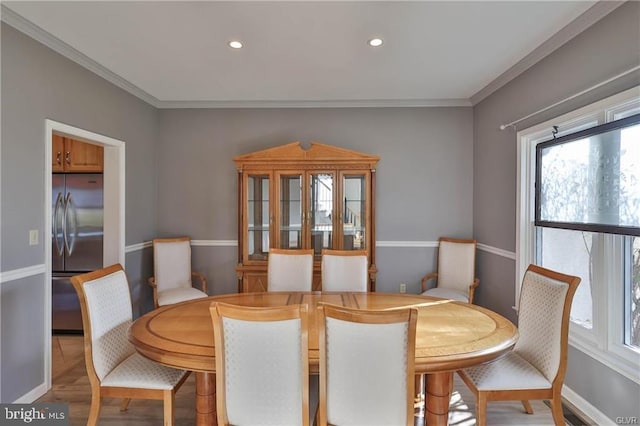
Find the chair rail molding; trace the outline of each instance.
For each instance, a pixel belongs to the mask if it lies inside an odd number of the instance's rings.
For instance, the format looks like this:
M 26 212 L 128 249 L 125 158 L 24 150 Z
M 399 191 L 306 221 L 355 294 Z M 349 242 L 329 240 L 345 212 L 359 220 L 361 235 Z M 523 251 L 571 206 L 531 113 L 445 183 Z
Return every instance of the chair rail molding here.
M 478 250 L 493 254 L 510 259 L 516 261 L 516 253 L 511 251 L 506 250 L 495 247 L 480 243 L 478 243 L 477 246 Z
M 142 250 L 146 248 L 150 248 L 153 246 L 152 241 L 143 241 L 145 242 L 125 246 L 125 252 L 126 254 Z
M 7 271 L 0 272 L 0 283 L 4 283 L 32 276 L 43 274 L 46 272 L 46 268 L 45 264 L 37 264 L 30 266 L 26 267 Z
M 439 244 L 438 241 L 404 241 L 392 240 L 390 241 L 376 241 L 376 247 L 393 248 L 419 248 L 423 247 L 432 248 L 438 247 Z
M 387 248 L 437 248 L 439 244 L 438 241 L 423 241 L 381 240 L 376 241 L 376 247 Z M 191 246 L 196 247 L 237 247 L 238 243 L 237 240 L 191 240 Z M 510 259 L 516 260 L 516 253 L 514 252 L 502 249 L 484 244 L 478 243 L 477 248 L 482 251 Z M 144 241 L 144 242 L 126 246 L 125 253 L 130 253 L 152 247 L 152 241 Z
M 191 243 L 192 246 L 204 246 L 225 247 L 237 247 L 238 245 L 237 240 L 192 240 Z

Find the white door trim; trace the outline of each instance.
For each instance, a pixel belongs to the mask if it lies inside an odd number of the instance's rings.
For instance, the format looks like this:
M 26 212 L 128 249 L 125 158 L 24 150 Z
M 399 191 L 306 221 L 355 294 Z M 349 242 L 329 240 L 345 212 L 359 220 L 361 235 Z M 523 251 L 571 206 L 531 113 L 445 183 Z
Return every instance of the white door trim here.
M 43 240 L 45 251 L 45 266 L 44 289 L 45 299 L 44 350 L 45 392 L 51 388 L 51 278 L 51 230 L 52 226 L 51 209 L 52 197 L 51 193 L 52 177 L 52 132 L 65 135 L 104 147 L 104 236 L 103 265 L 119 263 L 125 266 L 125 142 L 96 133 L 45 118 L 45 134 L 44 143 L 45 159 L 44 223 Z

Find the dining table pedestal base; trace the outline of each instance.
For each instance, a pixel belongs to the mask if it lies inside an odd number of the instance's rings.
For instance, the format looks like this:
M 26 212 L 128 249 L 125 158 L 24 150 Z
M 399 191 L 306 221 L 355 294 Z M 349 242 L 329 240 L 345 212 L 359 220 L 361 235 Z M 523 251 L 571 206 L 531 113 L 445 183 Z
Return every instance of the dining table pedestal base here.
M 196 426 L 204 426 L 217 425 L 216 400 L 216 392 L 215 373 L 201 372 L 196 372 Z
M 425 424 L 428 426 L 447 426 L 448 422 L 449 407 L 451 392 L 451 386 L 453 379 L 453 372 L 439 372 L 437 373 L 430 373 L 425 375 L 426 382 L 425 391 Z

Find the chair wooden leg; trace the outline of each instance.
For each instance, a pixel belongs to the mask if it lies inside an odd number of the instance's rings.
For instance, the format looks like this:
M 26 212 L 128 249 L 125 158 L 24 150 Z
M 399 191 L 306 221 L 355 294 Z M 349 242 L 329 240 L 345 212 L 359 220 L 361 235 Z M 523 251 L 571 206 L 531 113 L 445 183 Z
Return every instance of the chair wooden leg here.
M 164 392 L 164 397 L 163 401 L 164 411 L 164 426 L 173 426 L 175 422 L 174 404 L 175 400 L 175 395 L 174 390 L 168 390 Z
M 487 422 L 487 402 L 486 395 L 482 392 L 477 392 L 476 411 L 476 426 L 486 426 Z
M 99 390 L 94 389 L 92 392 L 91 404 L 88 418 L 87 422 L 87 426 L 96 426 L 98 423 L 98 419 L 100 414 L 101 406 L 101 396 Z
M 122 412 L 126 411 L 131 400 L 131 398 L 124 398 L 122 402 L 120 407 L 120 411 Z
M 526 413 L 529 414 L 533 414 L 533 409 L 529 401 L 527 400 L 523 400 L 521 401 Z
M 555 395 L 553 399 L 550 401 L 553 418 L 555 426 L 564 426 L 565 424 L 564 417 L 560 395 Z

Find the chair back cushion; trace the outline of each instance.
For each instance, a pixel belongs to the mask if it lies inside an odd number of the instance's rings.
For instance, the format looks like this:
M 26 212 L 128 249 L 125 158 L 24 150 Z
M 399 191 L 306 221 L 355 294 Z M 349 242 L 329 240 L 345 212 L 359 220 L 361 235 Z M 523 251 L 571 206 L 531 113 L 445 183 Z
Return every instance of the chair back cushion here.
M 227 318 L 222 318 L 224 341 L 226 409 L 229 424 L 238 425 L 301 425 L 303 416 L 303 406 L 301 326 L 301 319 L 257 322 Z
M 181 238 L 179 239 L 169 239 L 165 241 L 155 240 L 153 245 L 154 251 L 154 274 L 158 291 L 160 292 L 177 288 L 184 288 L 191 287 L 191 253 L 190 242 L 188 238 Z
M 469 286 L 474 282 L 475 272 L 476 242 L 470 242 L 466 243 L 448 241 L 441 239 L 439 243 L 438 258 L 438 268 L 437 287 L 446 288 L 462 291 L 468 295 Z
M 312 287 L 313 271 L 313 257 L 312 250 L 283 250 L 271 249 L 268 258 L 268 291 L 311 291 Z
M 136 351 L 128 339 L 127 334 L 132 321 L 132 312 L 129 285 L 124 271 L 120 270 L 92 281 L 84 282 L 82 286 L 85 297 L 90 327 L 93 363 L 97 376 L 101 380 L 119 364 Z
M 556 280 L 533 271 L 527 270 L 523 279 L 520 297 L 518 320 L 519 339 L 514 347 L 514 351 L 540 371 L 552 383 L 558 371 L 560 363 L 564 306 L 569 286 L 566 282 Z
M 342 425 L 407 425 L 407 363 L 408 323 L 372 324 L 358 323 L 332 318 L 326 318 L 326 359 L 327 367 L 326 390 L 327 420 L 329 424 Z
M 322 255 L 322 291 L 347 291 L 364 292 L 368 291 L 368 262 L 366 254 L 359 252 L 340 254 L 334 254 L 330 251 L 323 250 Z

